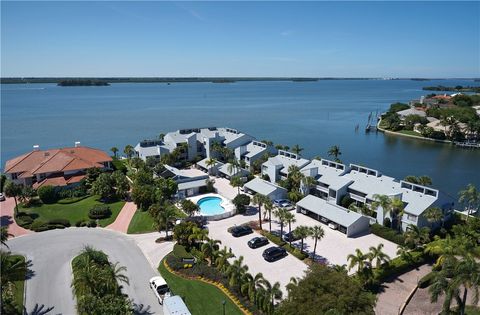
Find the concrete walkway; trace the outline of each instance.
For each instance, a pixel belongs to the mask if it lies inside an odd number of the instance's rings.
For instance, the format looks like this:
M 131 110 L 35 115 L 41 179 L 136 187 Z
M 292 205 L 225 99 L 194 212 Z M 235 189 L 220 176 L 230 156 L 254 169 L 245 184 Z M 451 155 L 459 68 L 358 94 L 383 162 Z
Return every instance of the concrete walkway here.
M 427 265 L 423 265 L 418 268 L 406 273 L 383 284 L 383 291 L 379 294 L 375 310 L 375 313 L 381 315 L 391 315 L 398 314 L 401 306 L 405 301 L 410 293 L 415 287 L 418 282 L 418 280 L 431 271 L 431 266 Z M 405 315 L 410 313 L 404 312 Z
M 114 222 L 106 227 L 108 229 L 124 233 L 127 233 L 128 227 L 137 209 L 136 205 L 132 202 L 126 202 L 119 214 Z
M 1 226 L 8 226 L 8 232 L 14 236 L 12 237 L 16 237 L 33 233 L 35 232 L 28 230 L 21 227 L 15 222 L 14 217 L 14 213 L 15 203 L 14 198 L 6 198 L 6 200 L 0 203 L 0 220 Z

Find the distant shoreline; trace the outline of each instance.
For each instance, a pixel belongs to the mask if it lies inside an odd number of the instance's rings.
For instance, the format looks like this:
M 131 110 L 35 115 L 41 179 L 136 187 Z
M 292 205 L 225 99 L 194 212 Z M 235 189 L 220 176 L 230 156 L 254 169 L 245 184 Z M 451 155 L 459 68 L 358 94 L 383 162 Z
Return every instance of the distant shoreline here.
M 470 80 L 474 81 L 479 79 L 473 78 L 379 78 L 357 77 L 5 77 L 0 79 L 0 84 L 17 84 L 40 83 L 57 83 L 67 80 L 89 80 L 104 81 L 110 83 L 191 83 L 198 82 L 221 83 L 231 83 L 243 81 L 249 82 L 266 81 L 279 81 L 302 82 L 312 82 L 324 80 L 409 80 L 417 81 L 438 80 Z

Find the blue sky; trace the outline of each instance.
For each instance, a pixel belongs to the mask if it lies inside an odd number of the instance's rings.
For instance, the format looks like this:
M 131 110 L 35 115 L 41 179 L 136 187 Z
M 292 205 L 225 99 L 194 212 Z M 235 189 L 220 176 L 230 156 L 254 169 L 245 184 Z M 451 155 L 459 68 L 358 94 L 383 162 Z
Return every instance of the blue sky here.
M 480 2 L 122 2 L 1 2 L 1 76 L 280 76 L 349 77 L 480 77 Z

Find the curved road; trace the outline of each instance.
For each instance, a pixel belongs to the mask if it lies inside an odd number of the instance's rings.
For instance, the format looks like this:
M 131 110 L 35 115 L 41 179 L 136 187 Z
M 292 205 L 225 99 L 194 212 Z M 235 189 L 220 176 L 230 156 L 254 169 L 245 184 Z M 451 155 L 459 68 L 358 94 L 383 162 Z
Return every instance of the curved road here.
M 105 252 L 112 263 L 117 262 L 121 265 L 127 267 L 126 274 L 130 281 L 130 285 L 124 285 L 124 290 L 136 305 L 143 305 L 141 314 L 163 314 L 162 308 L 148 284 L 148 279 L 159 274 L 151 266 L 133 239 L 118 232 L 95 228 L 72 228 L 61 230 L 53 230 L 9 239 L 8 244 L 12 253 L 24 254 L 31 263 L 29 269 L 33 271 L 32 277 L 26 281 L 26 301 L 25 305 L 28 311 L 32 310 L 36 304 L 55 308 L 48 314 L 76 314 L 75 303 L 70 285 L 72 280 L 71 261 L 82 249 L 86 245 L 90 245 L 97 249 Z

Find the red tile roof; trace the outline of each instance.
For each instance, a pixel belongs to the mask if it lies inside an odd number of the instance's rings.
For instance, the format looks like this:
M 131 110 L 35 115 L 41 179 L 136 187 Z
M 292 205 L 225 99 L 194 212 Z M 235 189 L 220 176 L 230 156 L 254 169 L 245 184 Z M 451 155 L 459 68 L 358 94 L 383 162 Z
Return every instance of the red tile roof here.
M 79 146 L 79 147 L 45 150 L 39 150 L 30 152 L 10 160 L 6 162 L 5 169 L 5 173 L 26 173 L 19 176 L 24 177 L 32 176 L 36 174 L 61 172 L 79 170 L 96 167 L 103 167 L 104 162 L 112 161 L 111 157 L 106 153 L 100 150 L 87 147 Z
M 48 185 L 55 186 L 65 186 L 71 184 L 80 182 L 85 176 L 84 174 L 78 174 L 71 176 L 67 177 L 63 176 L 49 177 L 45 179 L 40 182 L 34 183 L 32 188 L 37 189 L 42 186 Z

